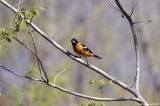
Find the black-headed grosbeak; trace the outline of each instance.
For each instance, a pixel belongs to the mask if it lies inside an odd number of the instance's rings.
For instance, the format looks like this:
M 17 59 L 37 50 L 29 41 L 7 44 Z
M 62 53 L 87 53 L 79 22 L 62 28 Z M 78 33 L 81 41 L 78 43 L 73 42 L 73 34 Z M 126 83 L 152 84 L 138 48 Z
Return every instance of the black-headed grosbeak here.
M 77 54 L 81 57 L 85 57 L 88 65 L 87 57 L 94 57 L 98 59 L 102 59 L 103 58 L 92 53 L 92 51 L 83 44 L 75 39 L 74 37 L 71 41 L 73 48 L 76 54 Z

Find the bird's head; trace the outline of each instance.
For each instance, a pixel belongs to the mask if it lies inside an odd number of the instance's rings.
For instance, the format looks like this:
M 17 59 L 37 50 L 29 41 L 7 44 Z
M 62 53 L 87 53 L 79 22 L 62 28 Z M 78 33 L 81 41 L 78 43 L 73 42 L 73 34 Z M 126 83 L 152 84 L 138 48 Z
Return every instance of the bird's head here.
M 71 41 L 72 45 L 76 44 L 78 41 L 74 38 L 72 38 Z

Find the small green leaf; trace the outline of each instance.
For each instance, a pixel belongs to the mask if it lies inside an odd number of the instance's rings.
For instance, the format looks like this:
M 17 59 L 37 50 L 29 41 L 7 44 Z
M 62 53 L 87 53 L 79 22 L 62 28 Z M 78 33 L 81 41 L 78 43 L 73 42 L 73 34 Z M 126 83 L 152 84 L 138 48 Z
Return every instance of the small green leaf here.
M 41 7 L 35 7 L 31 9 L 30 12 L 31 12 L 33 16 L 40 15 L 40 12 L 45 9 Z
M 0 42 L 1 48 L 3 48 L 6 42 L 7 40 L 7 42 L 11 42 L 11 37 L 15 36 L 14 35 L 14 34 L 10 28 L 1 28 L 0 31 Z
M 108 80 L 108 84 L 113 85 L 113 83 L 111 79 L 109 82 Z
M 29 20 L 32 16 L 30 11 L 25 11 L 24 15 L 24 19 L 27 21 L 28 18 Z
M 101 86 L 105 86 L 107 83 L 107 81 L 103 79 L 99 80 L 99 85 Z
M 96 84 L 96 80 L 92 80 L 94 79 L 90 80 L 89 84 L 90 83 L 92 85 Z
M 82 103 L 81 106 L 87 106 L 88 103 L 84 102 L 86 103 Z
M 23 14 L 22 10 L 23 12 L 22 8 L 21 10 L 18 10 L 16 14 L 17 15 L 15 16 L 20 18 Z
M 6 44 L 5 43 L 1 43 L 0 41 L 0 48 L 2 49 L 6 48 Z
M 37 68 L 33 65 L 32 64 L 29 68 L 29 72 L 27 74 L 28 76 L 32 76 L 32 77 L 36 75 L 37 73 Z
M 21 20 L 19 24 L 20 28 L 20 30 L 23 30 L 27 28 L 27 24 L 25 20 Z

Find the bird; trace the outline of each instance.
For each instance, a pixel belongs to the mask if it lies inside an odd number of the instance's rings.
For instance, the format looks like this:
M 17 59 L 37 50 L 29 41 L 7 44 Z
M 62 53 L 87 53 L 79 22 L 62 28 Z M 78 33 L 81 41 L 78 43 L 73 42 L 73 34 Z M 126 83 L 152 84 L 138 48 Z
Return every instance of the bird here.
M 72 38 L 71 41 L 73 48 L 74 52 L 79 55 L 80 58 L 83 57 L 86 59 L 87 65 L 88 63 L 87 57 L 94 57 L 98 59 L 102 59 L 103 58 L 95 54 L 87 47 L 79 41 L 74 38 Z

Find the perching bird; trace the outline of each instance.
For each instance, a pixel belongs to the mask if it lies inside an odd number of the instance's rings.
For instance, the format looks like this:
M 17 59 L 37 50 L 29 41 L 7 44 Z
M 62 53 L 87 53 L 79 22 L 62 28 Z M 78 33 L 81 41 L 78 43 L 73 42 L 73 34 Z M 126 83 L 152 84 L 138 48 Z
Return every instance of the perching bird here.
M 71 41 L 73 48 L 76 54 L 77 54 L 81 57 L 85 57 L 85 58 L 87 62 L 88 65 L 87 57 L 94 57 L 98 59 L 102 59 L 103 58 L 92 53 L 92 51 L 83 44 L 75 39 L 74 37 Z

